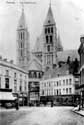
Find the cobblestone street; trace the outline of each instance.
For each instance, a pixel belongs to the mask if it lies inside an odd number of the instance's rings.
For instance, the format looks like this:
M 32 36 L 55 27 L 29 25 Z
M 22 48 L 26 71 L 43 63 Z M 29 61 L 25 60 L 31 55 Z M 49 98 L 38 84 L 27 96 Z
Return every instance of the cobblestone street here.
M 45 107 L 35 108 L 37 107 L 29 108 L 29 107 L 22 110 L 21 108 L 19 111 L 12 110 L 14 111 L 1 112 L 0 115 L 0 125 L 84 125 L 84 117 L 81 116 L 76 114 L 73 112 L 72 111 L 73 108 L 71 107 Z

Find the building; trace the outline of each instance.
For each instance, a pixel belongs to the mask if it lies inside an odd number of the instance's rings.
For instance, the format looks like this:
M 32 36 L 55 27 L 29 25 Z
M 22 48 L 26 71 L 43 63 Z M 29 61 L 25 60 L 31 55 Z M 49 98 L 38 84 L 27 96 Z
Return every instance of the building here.
M 54 68 L 52 67 L 57 65 L 57 53 L 58 51 L 62 51 L 63 49 L 62 45 L 61 44 L 60 36 L 57 35 L 57 30 L 55 21 L 52 11 L 51 5 L 50 4 L 46 18 L 43 25 L 43 29 L 40 37 L 38 38 L 37 39 L 36 45 L 34 51 L 33 49 L 33 53 L 42 63 L 43 69 L 44 71 L 49 68 Z
M 40 79 L 41 79 L 43 75 L 41 62 L 35 57 L 32 57 L 32 58 L 29 63 L 28 68 L 28 70 L 29 74 L 28 72 L 29 76 L 28 84 L 29 92 L 29 104 L 32 105 L 38 105 L 40 100 Z
M 69 74 L 68 69 L 68 67 L 67 66 L 63 66 L 63 67 L 55 69 L 54 71 L 50 71 L 50 74 L 48 70 L 48 75 L 47 73 L 43 75 L 45 75 L 45 76 L 40 82 L 40 99 L 41 103 L 47 104 L 49 102 L 54 101 L 52 102 L 56 105 L 74 105 L 72 104 L 76 103 L 76 98 L 80 97 L 75 88 L 75 87 L 80 83 L 76 81 L 79 79 L 75 79 L 75 77 L 71 74 Z
M 28 72 L 27 72 L 21 68 L 17 67 L 19 66 L 14 65 L 12 59 L 11 61 L 7 61 L 7 59 L 2 59 L 2 57 L 0 57 L 0 89 L 4 89 L 5 90 L 4 93 L 6 90 L 10 90 L 10 88 L 14 97 L 19 97 L 19 99 L 22 105 L 27 105 L 27 104 L 28 98 L 27 100 L 28 94 Z M 7 98 L 6 95 L 5 93 L 5 98 Z
M 24 9 L 22 9 L 22 11 L 19 23 L 17 29 L 17 63 L 18 67 L 19 67 L 28 72 L 29 82 L 28 80 L 29 93 L 28 100 L 29 98 L 29 103 L 35 103 L 39 102 L 39 95 L 40 81 L 44 73 L 45 75 L 47 70 L 48 71 L 49 69 L 53 70 L 53 68 L 58 67 L 58 62 L 60 61 L 64 61 L 66 63 L 65 57 L 64 57 L 63 53 L 65 54 L 66 52 L 66 57 L 67 59 L 69 55 L 67 51 L 63 51 L 63 49 L 60 36 L 61 35 L 57 34 L 57 30 L 55 20 L 52 11 L 51 5 L 50 4 L 46 18 L 43 25 L 43 29 L 41 35 L 37 40 L 35 48 L 33 52 L 33 58 L 31 53 L 30 55 L 29 39 L 29 35 L 25 19 Z M 72 52 L 71 57 L 76 57 L 72 55 L 75 54 Z M 62 58 L 59 57 L 62 56 Z M 30 56 L 31 54 L 31 58 Z
M 29 48 L 30 50 L 29 43 L 29 36 L 28 27 L 27 29 L 25 18 L 24 9 L 22 9 L 22 12 L 19 22 L 17 29 L 17 42 L 16 40 L 17 44 L 17 63 L 18 67 L 19 67 L 26 70 L 27 72 L 28 70 L 28 65 L 30 58 L 30 52 Z
M 80 58 L 80 84 L 79 88 L 81 97 L 81 102 L 80 102 L 83 108 L 84 104 L 84 35 L 81 35 L 80 40 L 81 43 L 79 49 L 78 50 Z

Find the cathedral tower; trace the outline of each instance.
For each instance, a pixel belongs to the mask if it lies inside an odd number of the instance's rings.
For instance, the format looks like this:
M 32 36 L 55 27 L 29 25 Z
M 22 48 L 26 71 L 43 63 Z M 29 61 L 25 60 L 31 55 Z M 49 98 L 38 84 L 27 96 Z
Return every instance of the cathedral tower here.
M 46 19 L 44 23 L 43 30 L 44 34 L 43 37 L 44 35 L 43 39 L 44 43 L 43 50 L 43 65 L 44 69 L 43 67 L 44 70 L 49 68 L 53 68 L 53 66 L 56 66 L 56 61 L 57 55 L 56 57 L 57 53 L 56 50 L 57 52 L 57 31 L 55 22 L 52 11 L 51 6 L 50 4 L 48 11 Z
M 25 20 L 24 9 L 22 9 L 21 18 L 20 16 L 19 24 L 17 28 L 17 65 L 21 68 L 22 68 L 26 70 L 28 69 L 28 64 L 30 56 L 29 49 L 29 35 L 26 24 Z

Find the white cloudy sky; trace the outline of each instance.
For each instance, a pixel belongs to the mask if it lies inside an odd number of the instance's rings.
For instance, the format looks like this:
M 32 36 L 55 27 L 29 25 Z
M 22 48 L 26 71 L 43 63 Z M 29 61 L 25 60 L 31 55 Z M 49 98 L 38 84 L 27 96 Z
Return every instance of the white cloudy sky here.
M 52 9 L 53 13 L 56 23 L 57 29 L 60 34 L 61 39 L 64 49 L 78 49 L 80 42 L 80 35 L 84 33 L 84 0 L 51 0 L 52 2 Z M 6 57 L 9 59 L 16 59 L 16 30 L 21 13 L 21 5 L 18 4 L 14 5 L 10 5 L 6 4 L 5 0 L 0 0 L 0 56 L 1 54 L 4 58 Z M 26 22 L 28 29 L 30 33 L 30 43 L 32 49 L 35 43 L 36 39 L 40 34 L 41 33 L 44 20 L 45 20 L 49 5 L 50 0 L 33 0 L 31 1 L 35 1 L 38 3 L 35 5 L 25 5 L 25 10 Z M 30 0 L 25 0 L 28 1 Z

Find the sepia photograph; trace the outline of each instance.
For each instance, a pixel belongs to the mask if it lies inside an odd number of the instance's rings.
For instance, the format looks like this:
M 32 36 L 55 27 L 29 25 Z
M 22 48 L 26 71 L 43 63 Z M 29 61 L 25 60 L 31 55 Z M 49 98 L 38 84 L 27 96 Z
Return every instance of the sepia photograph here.
M 84 125 L 84 0 L 0 0 L 0 125 Z

